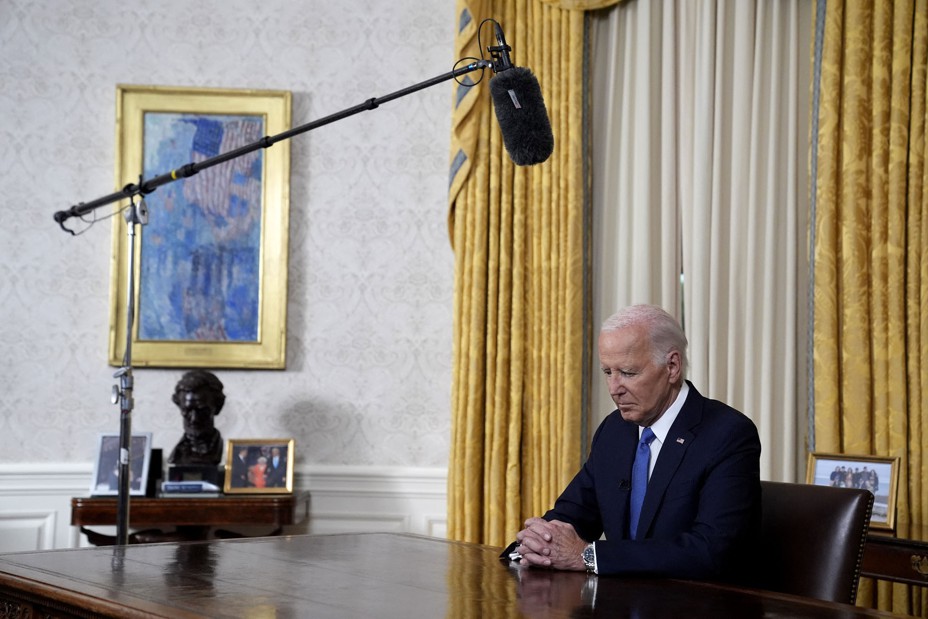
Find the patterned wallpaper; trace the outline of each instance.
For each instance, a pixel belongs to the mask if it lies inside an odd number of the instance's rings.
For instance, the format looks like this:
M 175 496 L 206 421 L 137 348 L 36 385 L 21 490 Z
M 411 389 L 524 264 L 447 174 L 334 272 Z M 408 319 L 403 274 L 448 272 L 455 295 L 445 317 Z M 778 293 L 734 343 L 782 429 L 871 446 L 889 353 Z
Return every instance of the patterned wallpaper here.
M 132 0 L 0 0 L 0 365 L 0 463 L 92 462 L 98 433 L 119 431 L 119 410 L 109 402 L 115 368 L 107 365 L 111 221 L 101 221 L 75 238 L 59 230 L 53 213 L 113 192 L 115 88 L 118 83 L 291 90 L 294 127 L 451 70 L 453 62 L 454 4 L 453 0 L 341 1 L 167 0 L 155 3 Z M 451 81 L 292 139 L 287 371 L 217 370 L 228 399 L 216 423 L 225 438 L 294 436 L 298 463 L 446 467 L 449 447 L 453 258 L 446 226 Z M 182 434 L 181 418 L 170 397 L 182 370 L 136 368 L 133 430 L 154 432 L 154 446 L 170 450 Z

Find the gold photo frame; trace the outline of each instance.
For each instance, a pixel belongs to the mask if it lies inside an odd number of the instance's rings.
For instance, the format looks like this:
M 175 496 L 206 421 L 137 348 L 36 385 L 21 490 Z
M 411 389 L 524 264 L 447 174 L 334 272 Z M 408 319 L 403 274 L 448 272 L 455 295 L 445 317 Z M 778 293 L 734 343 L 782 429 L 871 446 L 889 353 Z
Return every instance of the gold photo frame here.
M 164 185 L 144 196 L 149 222 L 136 226 L 134 318 L 131 347 L 134 366 L 284 369 L 286 362 L 286 333 L 290 152 L 289 140 L 205 168 L 193 175 Z M 291 92 L 281 91 L 118 85 L 116 101 L 116 187 L 160 176 L 229 152 L 291 128 Z M 114 217 L 111 260 L 109 364 L 121 367 L 126 347 L 129 227 L 122 216 Z
M 866 488 L 874 494 L 874 501 L 870 524 L 870 529 L 895 530 L 896 506 L 898 494 L 899 457 L 880 457 L 865 455 L 810 453 L 808 458 L 807 475 L 807 483 L 817 485 Z
M 272 494 L 293 493 L 294 438 L 274 438 L 272 439 L 229 439 L 226 444 L 227 449 L 225 462 L 224 493 Z

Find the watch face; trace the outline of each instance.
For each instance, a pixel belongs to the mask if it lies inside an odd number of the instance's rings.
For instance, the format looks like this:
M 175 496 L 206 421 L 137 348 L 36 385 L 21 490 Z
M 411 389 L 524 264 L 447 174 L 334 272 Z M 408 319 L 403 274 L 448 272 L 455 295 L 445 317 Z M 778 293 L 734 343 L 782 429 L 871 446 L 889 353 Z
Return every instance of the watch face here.
M 585 547 L 582 553 L 582 558 L 585 564 L 588 569 L 592 569 L 594 566 L 594 550 L 592 545 Z

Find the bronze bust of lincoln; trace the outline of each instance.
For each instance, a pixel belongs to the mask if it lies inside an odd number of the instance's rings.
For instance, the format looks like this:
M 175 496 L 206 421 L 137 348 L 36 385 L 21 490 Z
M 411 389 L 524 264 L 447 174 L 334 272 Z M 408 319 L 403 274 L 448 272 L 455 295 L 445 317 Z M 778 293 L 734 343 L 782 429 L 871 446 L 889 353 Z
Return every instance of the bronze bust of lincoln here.
M 220 412 L 224 404 L 225 398 L 222 382 L 211 372 L 204 370 L 193 370 L 185 373 L 176 385 L 172 400 L 177 405 L 184 420 L 184 436 L 175 447 L 169 458 L 170 463 L 180 465 L 219 465 L 223 456 L 223 440 L 219 430 L 215 428 L 214 419 Z

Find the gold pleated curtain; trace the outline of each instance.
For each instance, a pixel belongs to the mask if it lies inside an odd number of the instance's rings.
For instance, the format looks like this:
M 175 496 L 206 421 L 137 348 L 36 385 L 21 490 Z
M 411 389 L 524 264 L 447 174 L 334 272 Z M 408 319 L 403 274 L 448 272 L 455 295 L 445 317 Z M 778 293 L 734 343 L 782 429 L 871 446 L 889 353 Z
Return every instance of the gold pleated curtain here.
M 928 196 L 925 192 L 927 174 L 925 154 L 926 102 L 926 60 L 928 56 L 928 1 L 822 1 L 817 2 L 816 79 L 813 92 L 813 177 L 814 377 L 814 449 L 824 452 L 901 458 L 897 512 L 898 529 L 904 533 L 907 523 L 928 523 L 928 472 L 925 459 L 928 400 Z M 928 610 L 923 592 L 884 582 L 864 581 L 857 600 L 860 605 L 925 616 Z
M 512 49 L 513 64 L 531 69 L 540 83 L 554 135 L 554 153 L 545 163 L 529 167 L 515 167 L 505 150 L 489 96 L 490 71 L 477 85 L 465 78 L 457 89 L 454 101 L 449 204 L 449 226 L 455 257 L 451 456 L 449 465 L 448 538 L 500 546 L 509 542 L 527 516 L 543 514 L 580 465 L 589 333 L 589 250 L 588 245 L 589 189 L 584 80 L 587 49 L 583 6 L 569 10 L 541 0 L 457 0 L 456 57 L 488 57 L 486 46 L 496 44 L 490 24 L 477 31 L 483 18 L 498 20 Z

